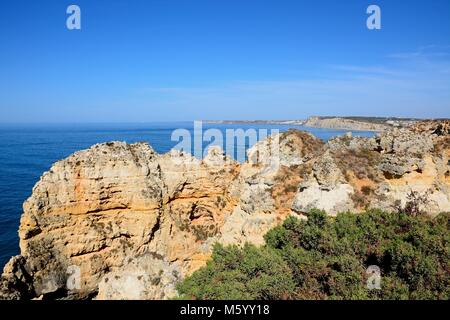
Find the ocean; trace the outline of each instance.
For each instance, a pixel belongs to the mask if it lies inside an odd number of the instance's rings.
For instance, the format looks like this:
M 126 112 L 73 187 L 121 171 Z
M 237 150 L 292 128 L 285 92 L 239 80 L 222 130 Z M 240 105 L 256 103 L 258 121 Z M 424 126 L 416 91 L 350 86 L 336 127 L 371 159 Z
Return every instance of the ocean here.
M 172 122 L 170 123 L 110 124 L 70 124 L 61 125 L 53 124 L 13 125 L 7 124 L 0 125 L 0 270 L 10 257 L 19 253 L 18 238 L 18 229 L 23 203 L 30 195 L 33 187 L 43 173 L 48 170 L 55 161 L 63 159 L 76 151 L 85 149 L 97 143 L 112 141 L 125 141 L 131 143 L 135 142 L 146 141 L 159 153 L 165 153 L 175 146 L 179 141 L 170 141 L 173 130 L 182 128 L 193 132 L 193 122 Z M 307 128 L 291 125 L 243 124 L 203 124 L 204 129 L 215 128 L 223 132 L 227 129 L 241 129 L 246 130 L 250 128 L 258 129 L 277 129 L 281 132 L 294 128 L 308 131 L 325 141 L 331 137 L 343 134 L 345 130 L 336 130 Z M 373 132 L 353 132 L 354 135 L 365 136 L 373 136 Z M 239 146 L 235 148 L 248 148 L 250 144 Z

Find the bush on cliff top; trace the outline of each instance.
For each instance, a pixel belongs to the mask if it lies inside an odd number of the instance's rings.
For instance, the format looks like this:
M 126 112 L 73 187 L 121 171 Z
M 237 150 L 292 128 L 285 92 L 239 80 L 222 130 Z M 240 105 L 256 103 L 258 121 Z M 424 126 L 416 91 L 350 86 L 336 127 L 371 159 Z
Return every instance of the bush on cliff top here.
M 312 210 L 307 221 L 301 221 L 292 217 L 287 219 L 283 225 L 274 228 L 265 236 L 266 245 L 259 248 L 249 244 L 241 248 L 234 246 L 224 247 L 216 244 L 211 261 L 205 267 L 195 272 L 177 287 L 182 298 L 197 299 L 450 299 L 450 215 L 443 214 L 433 219 L 425 217 L 412 217 L 403 213 L 388 213 L 376 210 L 361 214 L 341 213 L 336 218 L 328 217 L 323 211 Z M 367 281 L 369 276 L 366 271 L 370 265 L 377 265 L 381 271 L 381 290 L 367 288 Z

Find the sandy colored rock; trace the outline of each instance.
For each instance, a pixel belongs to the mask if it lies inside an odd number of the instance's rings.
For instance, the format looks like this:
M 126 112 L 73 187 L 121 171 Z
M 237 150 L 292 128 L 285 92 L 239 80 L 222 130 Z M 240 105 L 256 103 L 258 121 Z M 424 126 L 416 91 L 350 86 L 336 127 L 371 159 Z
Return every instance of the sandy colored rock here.
M 259 142 L 248 151 L 248 162 L 237 163 L 225 155 L 221 149 L 212 147 L 203 161 L 176 150 L 159 155 L 146 143 L 129 144 L 116 142 L 95 145 L 54 164 L 41 178 L 34 188 L 31 196 L 25 203 L 19 231 L 21 255 L 11 259 L 4 269 L 0 282 L 0 299 L 58 298 L 65 299 L 95 298 L 100 299 L 166 299 L 176 295 L 175 283 L 206 264 L 215 243 L 243 245 L 246 241 L 262 246 L 267 231 L 291 215 L 304 218 L 311 208 L 320 208 L 332 215 L 342 211 L 360 212 L 368 208 L 396 210 L 407 205 L 411 192 L 426 195 L 427 202 L 421 209 L 431 215 L 450 210 L 450 143 L 449 122 L 417 123 L 410 128 L 389 130 L 371 138 L 354 137 L 349 134 L 331 139 L 326 144 L 308 133 L 292 130 Z
M 148 254 L 140 256 L 127 258 L 125 265 L 115 271 L 109 272 L 102 278 L 98 286 L 98 294 L 96 299 L 101 300 L 157 300 L 171 298 L 175 297 L 177 294 L 175 286 L 180 277 L 180 270 L 175 264 L 171 264 L 152 254 Z

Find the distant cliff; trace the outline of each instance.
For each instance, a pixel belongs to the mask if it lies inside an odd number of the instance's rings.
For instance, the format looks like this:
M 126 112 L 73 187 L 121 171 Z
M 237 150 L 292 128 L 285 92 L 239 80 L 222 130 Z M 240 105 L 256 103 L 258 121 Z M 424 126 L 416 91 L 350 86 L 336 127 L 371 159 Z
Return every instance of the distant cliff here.
M 319 128 L 330 129 L 356 131 L 372 131 L 379 132 L 394 128 L 407 127 L 421 121 L 417 119 L 403 118 L 379 117 L 334 117 L 312 116 L 305 120 L 254 120 L 250 121 L 244 120 L 210 120 L 205 123 L 233 124 L 247 123 L 254 124 L 267 124 L 290 125 L 294 125 Z
M 332 139 L 326 143 L 306 132 L 291 130 L 279 135 L 280 152 L 276 153 L 271 147 L 271 137 L 258 143 L 248 151 L 249 161 L 238 163 L 226 157 L 220 149 L 212 148 L 205 159 L 199 160 L 190 155 L 175 151 L 160 155 L 145 143 L 129 144 L 118 142 L 99 144 L 56 163 L 41 178 L 34 188 L 31 196 L 25 203 L 19 231 L 21 255 L 12 258 L 5 267 L 0 283 L 0 298 L 7 299 L 54 298 L 87 299 L 165 299 L 176 295 L 175 284 L 205 264 L 210 256 L 213 244 L 217 242 L 224 244 L 264 243 L 263 234 L 292 215 L 302 218 L 312 208 L 323 209 L 333 215 L 342 211 L 360 212 L 367 208 L 378 208 L 393 211 L 410 206 L 413 198 L 420 198 L 417 210 L 433 215 L 450 210 L 450 121 L 416 123 L 409 128 L 385 130 L 373 138 L 363 138 L 346 135 Z M 78 271 L 79 281 L 76 286 L 67 286 L 74 271 Z M 268 170 L 275 160 L 279 165 L 276 170 Z
M 406 127 L 415 123 L 418 120 L 410 119 L 384 118 L 358 117 L 309 117 L 303 124 L 304 126 L 320 128 L 337 129 L 342 130 L 373 131 L 380 132 L 395 127 Z

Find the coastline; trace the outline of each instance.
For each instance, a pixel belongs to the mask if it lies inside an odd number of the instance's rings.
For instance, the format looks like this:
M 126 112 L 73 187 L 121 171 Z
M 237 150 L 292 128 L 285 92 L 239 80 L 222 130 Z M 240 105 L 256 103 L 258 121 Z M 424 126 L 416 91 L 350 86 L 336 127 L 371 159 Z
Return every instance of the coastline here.
M 232 160 L 219 147 L 211 148 L 202 160 L 180 151 L 176 152 L 158 153 L 146 142 L 127 143 L 116 141 L 96 144 L 86 149 L 80 150 L 57 162 L 43 174 L 35 185 L 32 194 L 25 202 L 19 230 L 21 252 L 6 264 L 0 281 L 0 299 L 170 299 L 176 296 L 178 284 L 210 261 L 214 244 L 219 243 L 224 246 L 251 243 L 256 246 L 264 245 L 264 235 L 290 217 L 306 219 L 314 208 L 324 211 L 330 219 L 345 211 L 358 214 L 372 210 L 383 210 L 388 215 L 396 210 L 411 210 L 412 217 L 423 214 L 433 218 L 450 210 L 447 163 L 450 126 L 448 121 L 417 124 L 410 128 L 382 132 L 378 137 L 354 137 L 347 135 L 335 137 L 325 142 L 308 132 L 293 129 L 278 134 L 279 150 L 273 154 L 272 138 L 261 140 L 248 150 L 248 160 L 242 163 Z M 77 287 L 67 286 L 68 275 L 74 271 L 81 275 Z M 131 273 L 136 286 L 129 288 L 128 281 Z M 411 198 L 421 200 L 411 207 Z
M 203 120 L 204 123 L 213 124 L 258 124 L 281 125 L 293 125 L 314 128 L 318 128 L 339 130 L 360 131 L 365 131 L 380 132 L 394 128 L 403 128 L 408 127 L 418 122 L 431 119 L 402 118 L 390 117 L 368 117 L 346 116 L 341 117 L 335 116 L 311 116 L 306 119 L 276 120 Z

